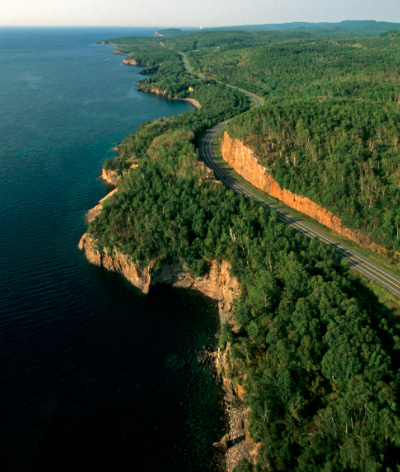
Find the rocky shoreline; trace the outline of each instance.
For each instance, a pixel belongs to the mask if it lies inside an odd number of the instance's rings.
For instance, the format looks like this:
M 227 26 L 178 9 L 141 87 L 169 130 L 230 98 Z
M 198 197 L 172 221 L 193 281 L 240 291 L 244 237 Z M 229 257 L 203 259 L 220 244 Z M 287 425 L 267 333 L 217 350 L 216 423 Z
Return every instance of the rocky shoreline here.
M 234 315 L 232 311 L 232 303 L 241 290 L 237 278 L 230 276 L 230 265 L 224 260 L 221 264 L 211 260 L 209 273 L 202 277 L 195 277 L 181 264 L 164 265 L 156 274 L 152 274 L 151 267 L 137 267 L 130 258 L 117 250 L 113 250 L 111 254 L 105 248 L 102 252 L 97 247 L 96 240 L 86 232 L 79 241 L 79 249 L 83 251 L 88 261 L 93 264 L 121 274 L 131 283 L 143 293 L 147 294 L 152 285 L 161 284 L 168 284 L 174 287 L 185 288 L 199 291 L 211 298 L 218 301 L 220 324 L 228 323 L 234 325 Z M 247 414 L 243 405 L 243 389 L 231 380 L 224 376 L 224 372 L 230 367 L 230 347 L 229 342 L 225 350 L 219 350 L 208 354 L 219 378 L 224 392 L 224 407 L 228 421 L 229 431 L 215 446 L 224 454 L 227 472 L 231 472 L 240 459 L 252 460 L 252 452 L 254 446 L 248 436 L 247 429 Z M 100 213 L 102 202 L 118 189 L 117 188 L 100 201 L 98 205 L 88 212 L 88 220 L 92 221 Z M 204 363 L 204 358 L 198 361 Z
M 178 261 L 174 264 L 163 265 L 157 272 L 153 273 L 151 264 L 147 267 L 138 267 L 127 255 L 115 248 L 110 252 L 105 248 L 99 249 L 96 241 L 89 233 L 85 233 L 81 238 L 78 246 L 89 262 L 95 265 L 120 274 L 143 293 L 147 294 L 152 285 L 163 284 L 199 291 L 218 302 L 220 324 L 227 323 L 234 325 L 234 316 L 232 312 L 232 304 L 235 297 L 241 292 L 238 280 L 230 275 L 230 264 L 226 261 L 209 261 L 209 272 L 203 277 L 194 277 L 187 268 Z M 247 431 L 247 413 L 244 408 L 243 401 L 243 389 L 224 376 L 224 372 L 230 359 L 230 347 L 229 343 L 225 350 L 206 354 L 214 365 L 215 371 L 224 391 L 224 406 L 228 420 L 229 432 L 222 437 L 220 442 L 214 444 L 224 455 L 227 472 L 231 472 L 242 458 L 252 461 L 251 451 L 255 448 L 249 439 Z M 107 184 L 116 187 L 109 194 L 99 201 L 98 205 L 88 211 L 86 218 L 88 224 L 100 214 L 104 201 L 118 191 L 119 176 L 115 172 L 103 169 L 101 179 Z M 157 89 L 140 89 L 145 92 L 160 95 L 164 98 L 191 102 L 197 109 L 201 107 L 200 103 L 193 98 L 178 99 L 169 96 Z M 123 60 L 124 64 L 131 65 L 139 65 L 133 58 Z M 204 362 L 203 358 L 198 362 Z
M 111 251 L 105 249 L 99 250 L 96 240 L 89 234 L 85 232 L 79 243 L 79 249 L 83 251 L 89 262 L 93 264 L 111 271 L 119 273 L 143 293 L 147 295 L 151 285 L 166 284 L 176 287 L 196 290 L 217 301 L 220 309 L 228 313 L 232 310 L 232 304 L 235 297 L 240 291 L 239 284 L 236 278 L 230 275 L 230 266 L 228 262 L 209 261 L 209 271 L 205 276 L 197 277 L 192 275 L 190 271 L 178 261 L 173 264 L 165 264 L 154 274 L 152 264 L 146 267 L 137 266 L 127 255 L 115 248 Z M 101 203 L 91 210 L 93 215 L 99 214 L 98 208 Z
M 97 249 L 96 240 L 86 232 L 79 241 L 79 249 L 83 251 L 88 261 L 93 264 L 121 274 L 131 283 L 143 293 L 147 294 L 151 286 L 157 284 L 168 284 L 174 287 L 185 288 L 199 291 L 211 298 L 218 301 L 220 323 L 234 323 L 234 316 L 232 312 L 232 304 L 234 299 L 240 292 L 239 284 L 236 278 L 230 275 L 230 265 L 224 261 L 220 264 L 215 261 L 211 261 L 209 273 L 202 277 L 194 277 L 182 264 L 164 265 L 154 276 L 150 267 L 139 268 L 133 263 L 130 258 L 116 249 L 110 253 L 106 250 L 101 251 Z M 230 365 L 230 346 L 228 342 L 227 348 L 210 354 L 225 393 L 224 398 L 224 405 L 228 421 L 229 431 L 219 442 L 214 444 L 225 456 L 226 468 L 227 472 L 231 472 L 240 459 L 252 460 L 252 450 L 254 446 L 249 439 L 247 431 L 247 415 L 243 405 L 243 389 L 224 376 L 224 372 Z M 110 194 L 88 213 L 88 220 L 91 214 L 91 221 L 100 213 L 102 203 Z
M 224 375 L 226 368 L 230 366 L 230 342 L 223 351 L 219 349 L 215 354 L 215 365 L 217 370 L 217 374 L 221 378 L 224 391 L 224 407 L 228 421 L 228 431 L 218 443 L 213 444 L 224 453 L 226 471 L 231 472 L 241 459 L 245 459 L 251 463 L 255 463 L 256 457 L 254 444 L 249 437 L 248 430 L 248 412 L 244 406 L 244 392 L 243 388 Z M 221 324 L 226 314 L 220 314 Z
M 201 105 L 199 101 L 193 98 L 178 98 L 168 94 L 166 90 L 162 90 L 155 88 L 149 88 L 139 84 L 138 88 L 141 91 L 152 94 L 161 96 L 166 99 L 168 100 L 179 101 L 185 101 L 190 103 L 200 110 L 201 106 Z
M 241 459 L 246 459 L 249 463 L 254 463 L 256 459 L 255 448 L 254 443 L 250 440 L 247 432 L 248 428 L 248 424 L 247 411 L 244 406 L 243 395 L 243 391 L 226 377 L 224 377 L 222 365 L 223 360 L 230 349 L 229 343 L 225 350 L 218 349 L 217 351 L 211 351 L 206 348 L 199 356 L 197 361 L 201 364 L 207 364 L 214 370 L 214 377 L 223 390 L 223 406 L 227 420 L 228 432 L 223 436 L 219 442 L 213 443 L 213 446 L 220 451 L 224 458 L 225 468 L 226 472 L 232 472 L 235 466 L 239 463 Z M 228 313 L 220 309 L 219 313 L 221 326 L 224 322 L 234 323 L 234 316 L 232 312 Z

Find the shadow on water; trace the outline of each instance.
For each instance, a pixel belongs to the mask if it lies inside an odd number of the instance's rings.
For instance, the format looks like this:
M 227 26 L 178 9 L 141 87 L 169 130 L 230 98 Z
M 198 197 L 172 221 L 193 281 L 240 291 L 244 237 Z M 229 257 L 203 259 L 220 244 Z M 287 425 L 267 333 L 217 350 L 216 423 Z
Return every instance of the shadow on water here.
M 184 102 L 169 102 L 135 91 L 139 69 L 122 67 L 121 57 L 109 54 L 111 47 L 97 45 L 95 41 L 131 34 L 154 34 L 154 31 L 86 28 L 0 29 L 0 83 L 7 84 L 7 93 L 0 93 L 0 225 L 1 229 L 0 248 L 2 268 L 0 272 L 0 472 L 119 471 L 215 471 L 217 458 L 212 443 L 220 439 L 223 425 L 218 389 L 209 366 L 198 364 L 198 352 L 214 342 L 218 326 L 218 317 L 215 303 L 195 293 L 159 287 L 146 297 L 140 296 L 119 277 L 89 265 L 76 246 L 85 228 L 82 215 L 104 195 L 104 189 L 96 179 L 103 161 L 113 155 L 112 147 L 144 122 L 162 116 L 166 117 L 189 110 L 191 106 Z
M 224 424 L 221 393 L 210 366 L 201 364 L 198 359 L 201 352 L 215 347 L 219 320 L 215 303 L 196 292 L 159 287 L 151 291 L 148 297 L 140 296 L 113 274 L 102 274 L 119 301 L 114 310 L 94 316 L 82 323 L 67 327 L 63 334 L 74 339 L 74 345 L 66 348 L 62 341 L 63 332 L 54 338 L 46 353 L 46 359 L 32 352 L 27 362 L 31 367 L 24 370 L 24 383 L 19 385 L 17 408 L 9 408 L 2 422 L 2 452 L 6 454 L 1 471 L 120 471 L 127 470 L 215 472 L 221 459 L 212 444 L 220 439 Z M 92 332 L 89 340 L 85 339 L 88 332 Z

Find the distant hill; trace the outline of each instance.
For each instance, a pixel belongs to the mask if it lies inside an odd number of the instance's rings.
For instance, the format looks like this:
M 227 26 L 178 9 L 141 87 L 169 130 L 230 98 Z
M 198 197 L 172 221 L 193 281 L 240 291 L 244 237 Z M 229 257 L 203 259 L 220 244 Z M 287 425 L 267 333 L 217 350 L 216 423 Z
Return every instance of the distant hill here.
M 322 33 L 347 33 L 359 35 L 376 35 L 400 28 L 400 23 L 394 23 L 370 20 L 361 21 L 355 20 L 347 20 L 337 23 L 322 22 L 318 23 L 304 22 L 299 22 L 275 24 L 250 25 L 234 26 L 215 28 L 209 28 L 206 30 L 233 30 L 252 31 L 275 30 L 279 31 L 298 30 L 318 30 Z
M 167 28 L 169 29 L 164 29 L 158 30 L 155 32 L 155 36 L 168 36 L 168 37 L 172 36 L 176 36 L 184 33 L 184 31 L 180 29 L 176 28 Z
M 382 34 L 381 33 L 381 37 L 386 37 L 392 39 L 396 39 L 400 37 L 400 29 L 396 29 L 398 30 L 391 30 Z

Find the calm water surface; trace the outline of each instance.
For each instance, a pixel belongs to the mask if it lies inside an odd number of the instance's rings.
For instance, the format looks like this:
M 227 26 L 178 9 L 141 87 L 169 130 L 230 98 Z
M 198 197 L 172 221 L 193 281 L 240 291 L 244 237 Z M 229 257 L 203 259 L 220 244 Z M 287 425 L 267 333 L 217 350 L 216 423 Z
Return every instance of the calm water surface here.
M 218 324 L 215 304 L 197 294 L 169 289 L 156 289 L 145 299 L 119 277 L 89 265 L 77 248 L 78 239 L 85 230 L 84 213 L 106 194 L 103 185 L 97 178 L 104 160 L 113 156 L 113 146 L 145 121 L 188 111 L 191 105 L 180 102 L 170 102 L 136 91 L 139 69 L 122 66 L 121 56 L 111 55 L 109 46 L 96 45 L 96 41 L 117 36 L 153 34 L 154 30 L 138 29 L 22 29 L 0 28 L 0 409 L 0 471 L 215 471 L 219 467 L 211 443 L 219 439 L 222 429 L 218 390 L 207 367 L 197 365 L 196 351 L 213 343 Z

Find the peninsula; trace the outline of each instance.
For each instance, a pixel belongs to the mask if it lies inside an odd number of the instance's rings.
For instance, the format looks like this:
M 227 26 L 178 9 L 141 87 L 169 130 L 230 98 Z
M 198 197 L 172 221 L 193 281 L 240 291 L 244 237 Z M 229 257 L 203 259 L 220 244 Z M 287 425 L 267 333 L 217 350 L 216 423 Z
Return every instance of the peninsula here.
M 398 241 L 396 213 L 380 195 L 395 197 L 397 145 L 395 76 L 382 67 L 400 46 L 400 36 L 396 32 L 376 37 L 348 39 L 343 32 L 334 32 L 332 38 L 317 32 L 293 31 L 289 33 L 230 31 L 183 34 L 169 38 L 133 38 L 112 39 L 126 59 L 142 66 L 152 75 L 140 83 L 141 90 L 149 92 L 162 91 L 163 96 L 196 100 L 202 105 L 188 114 L 144 124 L 119 146 L 117 157 L 104 163 L 104 172 L 117 186 L 117 190 L 103 202 L 79 244 L 91 263 L 119 272 L 145 293 L 156 282 L 200 290 L 220 302 L 222 324 L 216 361 L 231 401 L 246 413 L 234 429 L 240 436 L 223 438 L 218 447 L 241 450 L 237 462 L 227 462 L 238 471 L 269 470 L 396 470 L 400 444 L 399 387 L 396 375 L 399 364 L 399 327 L 392 309 L 385 306 L 332 248 L 315 238 L 310 240 L 279 220 L 277 212 L 222 185 L 200 159 L 200 142 L 205 131 L 220 122 L 230 122 L 222 150 L 224 154 L 230 139 L 239 139 L 254 150 L 281 186 L 300 195 L 310 188 L 309 176 L 316 171 L 322 180 L 313 182 L 311 194 L 325 201 L 319 185 L 331 190 L 331 175 L 366 205 L 354 209 L 366 218 L 361 229 L 357 219 L 350 223 L 384 248 L 395 264 Z M 376 119 L 364 122 L 351 112 L 361 105 L 383 111 Z M 263 96 L 265 105 L 247 113 L 252 104 L 240 87 Z M 341 163 L 337 152 L 352 152 L 353 141 L 359 146 L 354 172 L 346 157 Z M 357 75 L 342 66 L 350 56 L 360 64 Z M 391 232 L 380 237 L 378 216 L 379 210 Z M 335 123 L 330 114 L 338 102 L 345 111 Z M 182 51 L 197 74 L 189 74 L 182 59 Z M 318 66 L 315 80 L 309 80 L 310 63 Z M 313 123 L 320 123 L 318 134 L 313 130 Z M 335 90 L 339 97 L 329 96 Z

